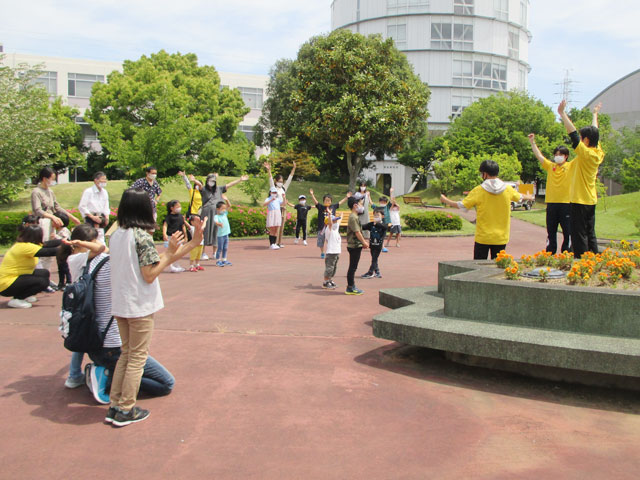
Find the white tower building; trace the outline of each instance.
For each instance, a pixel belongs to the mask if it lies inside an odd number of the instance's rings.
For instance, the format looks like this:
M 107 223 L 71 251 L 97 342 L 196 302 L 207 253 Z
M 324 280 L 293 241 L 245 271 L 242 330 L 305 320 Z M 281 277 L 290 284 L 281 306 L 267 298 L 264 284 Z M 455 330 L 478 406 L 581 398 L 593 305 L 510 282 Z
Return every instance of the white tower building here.
M 428 125 L 431 133 L 442 133 L 447 129 L 450 122 L 475 100 L 502 91 L 527 88 L 528 62 L 528 45 L 531 39 L 528 24 L 529 0 L 334 0 L 332 4 L 332 29 L 346 29 L 366 35 L 379 33 L 385 38 L 393 38 L 398 49 L 404 52 L 415 71 L 431 90 Z M 394 185 L 398 194 L 406 192 L 411 182 L 412 171 L 391 160 L 373 164 L 376 169 L 363 172 L 369 179 L 385 190 Z

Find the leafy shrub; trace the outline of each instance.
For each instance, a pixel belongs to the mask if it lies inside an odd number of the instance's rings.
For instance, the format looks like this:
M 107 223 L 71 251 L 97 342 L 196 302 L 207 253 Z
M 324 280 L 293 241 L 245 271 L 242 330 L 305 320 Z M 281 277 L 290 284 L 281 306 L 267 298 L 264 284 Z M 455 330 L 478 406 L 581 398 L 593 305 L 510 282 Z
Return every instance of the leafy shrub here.
M 31 212 L 6 212 L 4 213 L 0 213 L 0 244 L 9 245 L 14 243 L 18 234 L 18 228 L 21 223 L 23 218 Z
M 435 232 L 447 230 L 458 230 L 462 229 L 462 219 L 458 216 L 447 213 L 435 212 L 420 212 L 416 213 L 411 213 L 403 215 L 403 218 L 408 229 L 429 232 Z

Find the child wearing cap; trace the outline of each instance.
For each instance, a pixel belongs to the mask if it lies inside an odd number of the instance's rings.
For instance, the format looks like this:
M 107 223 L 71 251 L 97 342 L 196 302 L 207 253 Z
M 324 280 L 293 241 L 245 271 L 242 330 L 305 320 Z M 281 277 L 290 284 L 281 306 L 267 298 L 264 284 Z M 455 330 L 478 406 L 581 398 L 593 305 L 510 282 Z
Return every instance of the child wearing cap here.
M 306 247 L 307 243 L 307 216 L 309 211 L 311 207 L 306 205 L 306 195 L 299 195 L 299 204 L 295 205 L 288 202 L 288 205 L 294 208 L 297 212 L 296 224 L 295 229 L 295 238 L 294 243 L 299 244 L 300 232 L 302 229 L 303 237 L 303 243 Z
M 334 289 L 338 286 L 332 280 L 335 275 L 340 254 L 341 254 L 341 237 L 339 231 L 341 217 L 331 215 L 330 206 L 327 209 L 327 214 L 325 220 L 326 225 L 324 233 L 326 251 L 325 258 L 325 264 L 324 281 L 322 287 L 325 289 Z
M 278 190 L 274 186 L 270 190 L 270 196 L 263 202 L 263 206 L 267 206 L 266 226 L 269 232 L 269 241 L 271 250 L 275 250 L 280 248 L 277 244 L 277 237 L 279 228 L 282 223 L 281 202 L 278 197 Z

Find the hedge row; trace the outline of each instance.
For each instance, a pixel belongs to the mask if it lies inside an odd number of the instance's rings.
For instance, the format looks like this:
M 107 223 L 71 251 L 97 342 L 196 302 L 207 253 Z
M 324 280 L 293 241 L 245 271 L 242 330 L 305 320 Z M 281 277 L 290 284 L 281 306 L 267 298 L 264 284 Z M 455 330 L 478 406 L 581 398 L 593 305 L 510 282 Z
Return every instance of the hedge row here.
M 408 229 L 429 232 L 435 232 L 447 230 L 462 230 L 462 220 L 459 216 L 440 212 L 419 212 L 417 213 L 411 213 L 403 215 L 405 223 Z

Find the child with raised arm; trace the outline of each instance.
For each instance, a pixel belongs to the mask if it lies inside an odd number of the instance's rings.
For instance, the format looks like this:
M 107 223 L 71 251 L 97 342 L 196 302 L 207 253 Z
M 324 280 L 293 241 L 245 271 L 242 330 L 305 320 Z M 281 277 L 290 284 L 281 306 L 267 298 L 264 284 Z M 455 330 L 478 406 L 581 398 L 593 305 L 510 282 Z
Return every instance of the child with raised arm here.
M 282 248 L 277 243 L 277 239 L 278 231 L 282 223 L 281 203 L 278 197 L 278 193 L 275 187 L 271 187 L 268 198 L 263 202 L 263 206 L 267 206 L 266 225 L 269 235 L 270 249 L 275 250 Z
M 319 203 L 314 194 L 313 188 L 309 190 L 309 191 L 315 206 L 318 212 L 317 225 L 317 245 L 321 251 L 321 258 L 324 259 L 325 255 L 324 249 L 325 245 L 324 231 L 325 225 L 324 221 L 327 213 L 327 207 L 329 207 L 332 215 L 335 215 L 336 210 L 352 195 L 349 191 L 343 199 L 336 203 L 332 203 L 333 199 L 331 194 L 324 194 L 322 204 Z
M 524 199 L 534 201 L 533 195 L 521 194 L 498 178 L 499 172 L 499 166 L 494 160 L 484 160 L 479 168 L 483 183 L 475 188 L 461 201 L 456 202 L 449 199 L 442 193 L 441 202 L 451 207 L 467 210 L 475 207 L 477 212 L 474 251 L 474 260 L 485 260 L 490 252 L 491 259 L 496 258 L 499 252 L 505 249 L 510 237 L 510 223 L 511 201 L 518 202 Z
M 383 216 L 381 212 L 375 211 L 373 218 L 373 222 L 369 222 L 361 226 L 363 230 L 369 233 L 369 239 L 371 258 L 371 264 L 368 271 L 360 277 L 367 279 L 375 277 L 378 278 L 382 278 L 378 264 L 378 260 L 383 246 L 384 240 L 388 227 L 383 221 Z
M 386 247 L 388 248 L 394 234 L 396 235 L 396 242 L 395 246 L 399 248 L 399 242 L 401 234 L 401 228 L 400 207 L 397 203 L 395 198 L 391 192 L 390 209 L 389 207 L 390 226 L 389 235 L 387 241 Z M 393 187 L 390 191 L 393 192 Z
M 270 165 L 267 161 L 264 165 L 269 175 L 270 189 L 275 188 L 277 193 L 280 204 L 282 221 L 277 232 L 276 244 L 277 244 L 279 248 L 283 248 L 282 242 L 282 238 L 286 216 L 286 206 L 287 202 L 285 200 L 286 192 L 292 182 L 296 168 L 296 162 L 294 162 L 290 173 L 285 183 L 282 174 L 277 174 L 274 181 L 272 174 Z
M 326 225 L 324 234 L 326 245 L 325 264 L 324 281 L 322 287 L 325 289 L 334 289 L 338 286 L 332 281 L 337 269 L 337 266 L 341 252 L 341 238 L 339 230 L 341 219 L 343 217 L 331 215 L 330 206 L 327 209 L 325 221 Z
M 535 141 L 535 136 L 532 132 L 528 137 L 534 154 L 540 163 L 542 169 L 547 172 L 545 201 L 546 205 L 546 223 L 548 236 L 546 251 L 555 254 L 557 249 L 557 229 L 560 224 L 563 234 L 563 241 L 560 252 L 570 251 L 570 210 L 569 197 L 572 168 L 576 162 L 567 162 L 569 151 L 567 147 L 563 145 L 556 147 L 553 152 L 553 163 L 545 158 L 540 151 Z
M 569 198 L 570 206 L 571 230 L 571 240 L 575 258 L 580 258 L 587 250 L 598 254 L 597 240 L 595 230 L 595 213 L 597 201 L 596 179 L 599 166 L 605 157 L 599 142 L 598 113 L 602 104 L 598 104 L 594 109 L 592 125 L 584 127 L 578 132 L 565 111 L 567 101 L 563 100 L 558 107 L 558 111 L 572 143 L 572 147 L 576 154 L 576 158 L 572 161 L 574 165 L 571 177 Z

